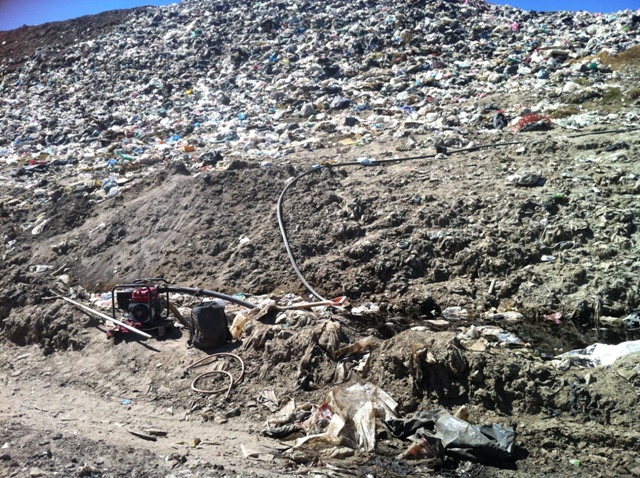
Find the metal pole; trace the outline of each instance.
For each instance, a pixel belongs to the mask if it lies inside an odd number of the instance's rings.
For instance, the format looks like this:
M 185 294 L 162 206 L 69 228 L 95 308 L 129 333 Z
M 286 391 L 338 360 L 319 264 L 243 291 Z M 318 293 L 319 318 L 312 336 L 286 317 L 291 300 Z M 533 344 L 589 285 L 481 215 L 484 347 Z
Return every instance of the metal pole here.
M 152 336 L 123 322 L 117 320 L 112 317 L 90 308 L 80 303 L 68 298 L 63 296 L 58 295 L 54 297 L 64 300 L 74 305 L 84 311 L 104 319 L 112 322 L 126 329 L 143 337 L 148 338 L 152 338 Z

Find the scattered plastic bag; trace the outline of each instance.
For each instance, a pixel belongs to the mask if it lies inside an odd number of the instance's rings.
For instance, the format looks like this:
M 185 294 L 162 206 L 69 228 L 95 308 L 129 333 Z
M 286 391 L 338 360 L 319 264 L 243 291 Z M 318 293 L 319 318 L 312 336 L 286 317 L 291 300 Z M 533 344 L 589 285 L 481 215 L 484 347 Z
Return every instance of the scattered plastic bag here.
M 444 415 L 439 418 L 435 425 L 436 435 L 442 442 L 447 454 L 455 456 L 461 459 L 480 462 L 488 462 L 503 461 L 510 458 L 516 435 L 513 428 L 500 426 L 496 424 L 479 426 L 470 424 L 465 421 L 450 415 Z
M 629 331 L 636 331 L 640 330 L 640 312 L 637 311 L 633 312 L 623 319 L 623 323 L 625 327 Z
M 411 419 L 392 419 L 386 422 L 391 432 L 398 438 L 409 439 L 415 443 L 400 456 L 407 459 L 414 458 L 415 453 L 429 458 L 435 452 L 452 456 L 461 459 L 484 463 L 493 463 L 505 461 L 511 458 L 516 436 L 514 429 L 509 427 L 503 427 L 497 424 L 483 425 L 472 425 L 462 419 L 452 415 L 446 409 L 436 409 L 416 413 Z M 425 447 L 425 438 L 429 446 Z
M 230 331 L 233 339 L 238 339 L 243 333 L 248 322 L 262 317 L 268 313 L 268 312 L 276 307 L 276 301 L 268 300 L 257 308 L 251 309 L 244 313 L 237 314 L 230 328 Z
M 593 344 L 583 349 L 579 349 L 570 351 L 557 356 L 558 360 L 568 359 L 573 363 L 589 367 L 606 366 L 610 366 L 619 358 L 635 353 L 640 353 L 640 340 L 623 342 L 616 345 L 612 345 L 599 343 Z

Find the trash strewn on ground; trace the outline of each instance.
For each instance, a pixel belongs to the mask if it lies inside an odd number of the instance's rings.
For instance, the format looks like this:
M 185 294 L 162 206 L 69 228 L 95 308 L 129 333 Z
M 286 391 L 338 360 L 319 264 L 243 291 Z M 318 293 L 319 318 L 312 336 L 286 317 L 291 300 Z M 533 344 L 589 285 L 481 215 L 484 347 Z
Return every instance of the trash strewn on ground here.
M 338 476 L 427 476 L 538 475 L 640 476 L 637 393 L 640 294 L 637 287 L 640 202 L 638 75 L 640 13 L 530 12 L 480 1 L 363 2 L 216 2 L 185 0 L 178 4 L 116 12 L 0 33 L 0 258 L 0 399 L 4 412 L 0 436 L 0 461 L 12 476 Z

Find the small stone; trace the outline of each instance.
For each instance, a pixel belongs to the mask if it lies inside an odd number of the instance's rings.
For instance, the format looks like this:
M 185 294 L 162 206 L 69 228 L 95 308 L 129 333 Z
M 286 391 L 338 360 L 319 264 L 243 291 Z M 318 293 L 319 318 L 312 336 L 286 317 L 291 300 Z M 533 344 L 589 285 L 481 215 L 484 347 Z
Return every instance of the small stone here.
M 216 415 L 214 418 L 214 423 L 219 424 L 224 424 L 228 422 L 227 418 L 224 417 L 220 415 Z
M 309 103 L 305 103 L 301 108 L 300 112 L 301 116 L 307 118 L 313 115 L 315 111 L 313 104 Z
M 460 125 L 460 121 L 458 117 L 455 115 L 451 115 L 447 117 L 445 121 L 445 124 L 449 126 L 458 126 Z
M 69 285 L 69 284 L 71 280 L 69 275 L 65 274 L 58 276 L 58 280 L 65 285 Z
M 216 416 L 211 410 L 207 410 L 202 412 L 202 417 L 204 421 L 214 421 L 216 417 Z
M 542 177 L 540 172 L 526 172 L 522 173 L 511 175 L 507 178 L 507 182 L 514 183 L 519 186 L 536 186 L 540 181 Z
M 438 114 L 434 112 L 430 112 L 425 115 L 425 121 L 428 123 L 432 123 L 438 120 Z
M 233 408 L 224 413 L 224 417 L 227 418 L 236 417 L 241 415 L 241 412 L 239 408 Z
M 525 173 L 517 182 L 518 185 L 523 186 L 533 186 L 537 184 L 540 180 L 542 175 L 538 172 L 528 172 L 530 173 Z
M 78 476 L 81 477 L 91 477 L 95 470 L 92 466 L 87 464 L 82 467 L 79 472 Z

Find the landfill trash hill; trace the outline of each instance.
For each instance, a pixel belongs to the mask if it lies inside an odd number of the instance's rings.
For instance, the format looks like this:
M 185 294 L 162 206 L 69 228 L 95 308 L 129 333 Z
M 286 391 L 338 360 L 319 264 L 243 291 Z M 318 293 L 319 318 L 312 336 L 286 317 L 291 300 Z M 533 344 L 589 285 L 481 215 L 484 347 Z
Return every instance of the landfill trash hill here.
M 638 419 L 640 300 L 639 267 L 640 221 L 640 10 L 603 14 L 583 12 L 530 12 L 480 1 L 268 1 L 260 2 L 185 0 L 181 4 L 122 10 L 0 33 L 0 382 L 0 476 L 303 476 L 640 476 Z M 250 323 L 233 348 L 246 364 L 245 377 L 228 396 L 199 394 L 185 378 L 185 367 L 205 353 L 186 346 L 187 333 L 157 341 L 105 340 L 103 324 L 51 296 L 60 293 L 111 312 L 110 288 L 140 277 L 163 277 L 173 283 L 286 304 L 314 299 L 292 267 L 278 222 L 278 209 L 301 275 L 321 298 L 348 297 L 351 305 L 282 312 L 277 320 Z M 421 413 L 439 409 L 437 423 L 488 424 L 517 434 L 514 448 L 480 447 L 480 458 L 453 441 L 440 450 L 427 430 L 411 449 L 389 424 L 358 432 L 362 441 L 326 435 L 327 403 L 355 379 L 370 396 L 397 401 L 394 420 L 427 419 Z M 295 447 L 288 435 L 305 441 L 315 431 L 323 439 Z M 187 311 L 194 299 L 172 297 Z

